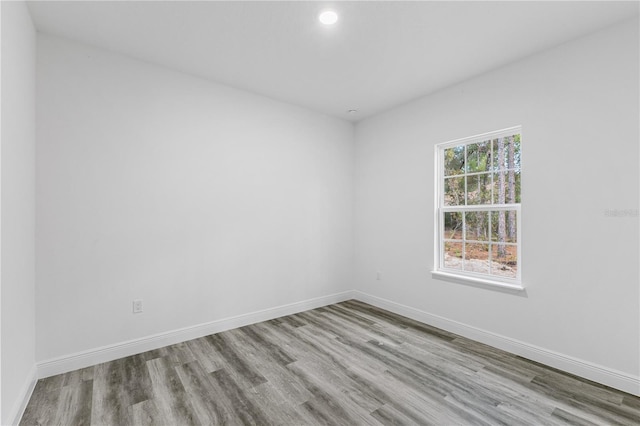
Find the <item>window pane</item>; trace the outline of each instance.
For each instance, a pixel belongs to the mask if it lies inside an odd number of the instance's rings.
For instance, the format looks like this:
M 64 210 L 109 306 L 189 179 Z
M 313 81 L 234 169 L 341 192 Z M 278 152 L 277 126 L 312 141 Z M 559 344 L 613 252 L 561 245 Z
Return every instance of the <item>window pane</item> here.
M 447 176 L 456 175 L 460 175 L 464 173 L 464 151 L 465 153 L 464 145 L 450 148 L 444 150 L 444 175 Z
M 517 210 L 509 210 L 507 211 L 497 211 L 491 212 L 491 240 L 493 241 L 502 243 L 507 242 L 513 243 L 517 242 Z
M 501 173 L 493 173 L 493 183 L 492 187 L 493 189 L 492 193 L 493 199 L 493 204 L 505 204 L 509 202 L 507 196 L 507 189 L 508 177 L 506 171 Z
M 516 278 L 517 274 L 517 247 L 510 245 L 494 244 L 492 247 L 492 256 L 491 273 L 493 275 L 511 278 Z
M 491 204 L 491 176 L 488 172 L 487 174 L 483 174 L 467 176 L 467 205 L 487 204 Z
M 488 260 L 489 246 L 488 244 L 480 243 L 467 243 L 465 246 L 465 255 L 464 270 L 469 271 L 488 274 L 489 270 Z
M 444 206 L 464 205 L 464 177 L 454 177 L 452 178 L 446 178 L 444 181 Z
M 488 212 L 465 212 L 465 239 L 469 240 L 488 241 L 489 235 L 489 225 L 488 220 L 489 216 Z
M 504 159 L 505 161 L 504 152 L 504 138 L 497 138 L 492 141 L 492 158 L 493 170 L 496 171 L 503 170 L 505 167 Z M 500 160 L 502 161 L 500 164 Z
M 462 264 L 463 242 L 444 242 L 444 267 L 456 269 L 462 269 Z
M 521 148 L 520 139 L 520 134 L 494 139 L 492 147 L 492 167 L 494 171 L 498 171 L 510 169 L 515 169 L 520 172 L 520 146 Z
M 509 169 L 514 169 L 519 175 L 521 168 L 521 137 L 518 133 L 511 138 L 511 145 L 507 144 L 507 154 L 506 152 L 507 160 L 507 165 Z
M 518 128 L 514 128 L 511 135 L 501 130 L 481 137 L 464 138 L 456 142 L 440 145 L 439 155 L 443 166 L 436 190 L 442 193 L 437 201 L 437 207 L 446 210 L 458 210 L 440 213 L 437 232 L 440 239 L 438 262 L 440 266 L 462 277 L 483 274 L 497 278 L 518 279 L 518 213 L 521 200 L 521 138 Z
M 491 146 L 490 141 L 485 141 L 479 143 L 467 145 L 467 150 L 466 169 L 468 173 L 488 171 L 491 167 L 491 157 L 490 150 Z
M 462 213 L 458 212 L 444 212 L 444 239 L 453 239 L 462 240 L 462 234 L 463 226 L 462 217 Z
M 521 203 L 521 185 L 520 180 L 521 176 L 520 172 L 513 170 L 493 174 L 493 204 L 506 204 Z M 502 188 L 502 194 L 500 191 Z

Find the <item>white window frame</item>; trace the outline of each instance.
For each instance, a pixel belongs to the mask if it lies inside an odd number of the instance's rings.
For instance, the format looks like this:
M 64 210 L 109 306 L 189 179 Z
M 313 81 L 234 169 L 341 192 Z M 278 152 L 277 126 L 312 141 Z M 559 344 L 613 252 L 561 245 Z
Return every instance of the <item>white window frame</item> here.
M 522 140 L 522 126 L 515 126 L 509 128 L 463 138 L 435 145 L 435 169 L 434 236 L 434 267 L 432 271 L 432 278 L 459 283 L 515 291 L 521 291 L 525 289 L 522 283 L 521 214 L 521 203 L 507 204 L 487 204 L 448 206 L 444 206 L 444 153 L 446 149 L 462 145 L 469 145 L 516 134 L 520 134 Z M 444 263 L 444 247 L 446 239 L 444 229 L 444 213 L 449 212 L 488 211 L 506 211 L 509 210 L 516 210 L 516 242 L 511 244 L 516 246 L 517 254 L 517 263 L 516 278 L 511 278 L 479 273 L 461 269 L 445 268 Z M 467 240 L 463 228 L 463 245 L 468 241 L 473 244 L 474 240 Z M 489 237 L 489 254 L 491 252 L 492 241 Z

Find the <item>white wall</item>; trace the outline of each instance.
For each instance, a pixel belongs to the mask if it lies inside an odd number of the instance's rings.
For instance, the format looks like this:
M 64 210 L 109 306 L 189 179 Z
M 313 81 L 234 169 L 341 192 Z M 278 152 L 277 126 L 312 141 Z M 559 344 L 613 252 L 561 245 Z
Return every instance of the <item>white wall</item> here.
M 342 292 L 352 287 L 353 208 L 353 124 L 110 53 L 41 34 L 38 39 L 37 178 L 36 236 L 37 240 L 37 359 L 41 361 L 103 346 L 281 305 Z M 144 300 L 144 314 L 132 315 L 132 299 Z
M 501 336 L 636 378 L 640 373 L 639 217 L 606 217 L 606 209 L 638 209 L 639 101 L 639 67 L 638 24 L 635 20 L 552 49 L 358 123 L 356 130 L 356 279 L 358 289 L 373 296 Z M 435 280 L 429 275 L 433 267 L 433 230 L 434 144 L 521 124 L 523 128 L 523 256 L 522 273 L 526 294 L 518 295 Z M 382 272 L 382 280 L 376 280 L 376 271 Z
M 35 80 L 36 34 L 28 11 L 24 2 L 2 2 L 0 6 L 2 10 L 2 114 L 0 179 L 1 183 L 1 259 L 1 359 L 2 391 L 0 424 L 11 424 L 23 408 L 22 404 L 32 385 L 35 377 L 35 295 L 35 241 L 34 237 L 35 193 Z

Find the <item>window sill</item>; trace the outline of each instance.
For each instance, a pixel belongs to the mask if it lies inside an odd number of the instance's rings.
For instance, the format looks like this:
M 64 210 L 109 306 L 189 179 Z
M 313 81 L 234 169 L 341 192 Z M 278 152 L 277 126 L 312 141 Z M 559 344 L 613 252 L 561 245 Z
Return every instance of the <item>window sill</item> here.
M 502 282 L 489 279 L 479 278 L 467 276 L 463 276 L 451 273 L 440 271 L 431 271 L 432 278 L 451 282 L 496 290 L 511 292 L 522 292 L 526 290 L 522 285 Z

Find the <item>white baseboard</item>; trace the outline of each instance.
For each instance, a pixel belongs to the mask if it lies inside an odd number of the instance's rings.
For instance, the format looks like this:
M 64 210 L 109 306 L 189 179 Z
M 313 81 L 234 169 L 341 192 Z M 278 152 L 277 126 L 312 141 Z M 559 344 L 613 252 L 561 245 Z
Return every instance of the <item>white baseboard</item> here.
M 9 412 L 7 417 L 9 425 L 18 425 L 23 415 L 29 401 L 33 393 L 37 380 L 37 369 L 35 364 L 28 375 L 27 379 L 24 384 L 14 405 Z
M 584 378 L 640 397 L 640 377 L 632 375 L 549 350 L 455 321 L 414 308 L 358 291 L 353 291 L 354 298 L 361 301 L 392 312 L 459 335 L 506 351 Z
M 296 313 L 348 300 L 353 298 L 353 291 L 349 291 L 293 303 L 196 325 L 119 343 L 55 358 L 37 363 L 37 375 L 39 379 L 63 373 L 132 355 L 216 333 Z
M 316 298 L 201 324 L 73 354 L 37 363 L 37 379 L 63 373 L 151 350 L 216 333 L 348 300 L 353 298 L 424 323 L 509 352 L 634 395 L 640 396 L 640 377 L 625 373 L 500 335 L 369 294 L 354 290 Z M 35 385 L 36 374 L 34 370 L 32 383 L 25 387 L 23 403 L 13 411 L 11 419 L 20 419 Z

